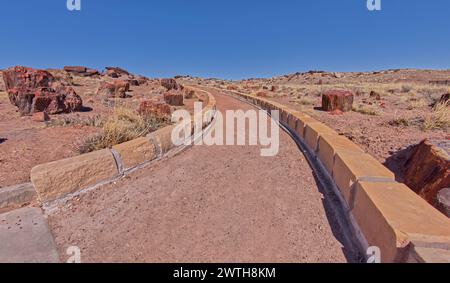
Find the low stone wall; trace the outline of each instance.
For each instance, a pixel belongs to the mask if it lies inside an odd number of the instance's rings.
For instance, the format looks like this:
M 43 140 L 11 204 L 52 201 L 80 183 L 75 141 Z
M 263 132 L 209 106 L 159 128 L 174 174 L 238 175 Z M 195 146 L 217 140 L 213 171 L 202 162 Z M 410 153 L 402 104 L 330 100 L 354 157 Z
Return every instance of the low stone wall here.
M 177 124 L 173 125 L 158 130 L 145 137 L 140 138 L 115 146 L 110 149 L 106 149 L 70 158 L 52 162 L 36 166 L 31 171 L 31 181 L 35 188 L 40 202 L 45 203 L 50 202 L 68 195 L 87 189 L 111 182 L 136 169 L 158 159 L 165 157 L 172 151 L 186 146 L 178 146 L 172 143 L 171 135 L 174 128 L 180 125 L 181 121 Z M 211 94 L 205 91 L 191 87 L 206 106 L 201 113 L 191 117 L 194 121 L 200 121 L 204 128 L 209 125 L 213 119 L 213 114 L 216 108 L 216 100 Z
M 279 110 L 281 123 L 292 133 L 299 137 L 328 174 L 339 190 L 342 203 L 356 231 L 361 232 L 363 238 L 360 244 L 364 249 L 375 246 L 381 249 L 382 262 L 450 262 L 450 220 L 403 184 L 396 182 L 395 175 L 374 158 L 365 152 L 358 146 L 332 129 L 309 116 L 275 102 L 234 91 L 227 91 L 238 98 L 245 100 L 269 112 L 275 110 Z

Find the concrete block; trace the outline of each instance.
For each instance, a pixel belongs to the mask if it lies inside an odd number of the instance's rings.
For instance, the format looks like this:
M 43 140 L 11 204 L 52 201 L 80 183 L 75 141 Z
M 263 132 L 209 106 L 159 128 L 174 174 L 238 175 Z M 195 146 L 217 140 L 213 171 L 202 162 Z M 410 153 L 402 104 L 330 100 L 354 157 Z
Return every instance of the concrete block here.
M 157 158 L 157 151 L 155 145 L 151 143 L 147 138 L 140 138 L 118 145 L 117 145 L 112 148 L 119 153 L 124 166 L 124 170 L 130 169 L 147 162 L 153 160 Z
M 305 132 L 304 139 L 310 150 L 314 152 L 316 152 L 318 147 L 319 137 L 324 134 L 333 134 L 337 136 L 338 136 L 338 133 L 329 127 L 322 123 L 318 122 L 307 122 L 305 128 Z

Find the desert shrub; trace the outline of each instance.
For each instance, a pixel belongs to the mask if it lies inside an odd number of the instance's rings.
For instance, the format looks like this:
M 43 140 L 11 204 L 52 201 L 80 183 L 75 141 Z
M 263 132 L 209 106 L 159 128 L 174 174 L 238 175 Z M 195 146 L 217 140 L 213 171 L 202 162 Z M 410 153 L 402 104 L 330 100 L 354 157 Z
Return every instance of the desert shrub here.
M 84 119 L 71 117 L 65 117 L 56 119 L 52 119 L 51 121 L 47 123 L 47 127 L 61 127 L 80 126 L 99 127 L 103 127 L 104 120 L 98 115 L 90 117 Z
M 355 105 L 352 107 L 352 111 L 367 115 L 378 116 L 382 114 L 382 112 L 380 108 L 374 105 L 370 105 L 358 104 L 360 105 Z
M 425 131 L 432 130 L 437 130 L 441 129 L 446 130 L 450 125 L 450 101 L 446 101 L 446 102 L 439 103 L 435 105 L 432 112 L 430 116 L 424 118 L 423 128 Z
M 406 93 L 410 92 L 413 88 L 411 85 L 402 85 L 401 91 L 404 93 Z
M 127 108 L 116 107 L 112 116 L 105 120 L 102 126 L 102 131 L 99 135 L 86 139 L 78 149 L 79 153 L 85 153 L 111 147 L 146 135 L 156 130 L 169 124 L 169 120 L 150 116 L 140 116 L 137 112 Z

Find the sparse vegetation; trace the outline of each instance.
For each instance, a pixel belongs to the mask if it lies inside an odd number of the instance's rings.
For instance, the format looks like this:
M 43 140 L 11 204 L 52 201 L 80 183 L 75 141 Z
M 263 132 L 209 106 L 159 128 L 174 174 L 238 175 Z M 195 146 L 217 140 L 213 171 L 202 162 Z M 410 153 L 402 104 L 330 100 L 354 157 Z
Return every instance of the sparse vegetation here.
M 49 127 L 59 127 L 80 126 L 101 127 L 103 126 L 104 121 L 101 117 L 97 115 L 98 116 L 89 117 L 85 119 L 71 117 L 67 117 L 55 119 L 51 120 L 47 125 Z
M 103 122 L 101 134 L 85 140 L 83 144 L 77 149 L 81 153 L 85 153 L 106 148 L 138 138 L 147 135 L 147 134 L 156 130 L 169 124 L 169 121 L 165 119 L 160 119 L 149 116 L 141 116 L 136 112 L 130 109 L 122 107 L 115 108 L 112 116 Z
M 450 127 L 450 101 L 446 101 L 446 102 L 439 103 L 435 105 L 432 112 L 430 116 L 426 117 L 425 117 L 423 125 L 423 130 L 427 131 L 430 130 L 445 130 Z
M 382 114 L 382 112 L 380 108 L 374 105 L 357 104 L 359 105 L 353 105 L 352 111 L 367 115 L 378 116 Z

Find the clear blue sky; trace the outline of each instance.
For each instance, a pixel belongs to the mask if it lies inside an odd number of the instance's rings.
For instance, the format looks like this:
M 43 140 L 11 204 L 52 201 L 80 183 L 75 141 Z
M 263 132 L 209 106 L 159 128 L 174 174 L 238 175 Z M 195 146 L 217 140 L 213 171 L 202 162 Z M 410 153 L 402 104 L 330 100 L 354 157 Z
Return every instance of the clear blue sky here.
M 66 9 L 66 0 L 6 0 L 2 2 L 0 21 L 1 30 L 0 59 L 0 69 L 15 65 L 24 65 L 39 68 L 59 68 L 65 65 L 85 65 L 100 69 L 111 65 L 124 67 L 133 72 L 153 77 L 166 77 L 181 74 L 188 74 L 196 76 L 235 79 L 251 77 L 267 77 L 308 70 L 353 71 L 414 67 L 421 68 L 450 69 L 450 0 L 382 0 L 382 12 L 369 12 L 366 7 L 366 0 L 81 0 L 82 12 L 71 12 Z

